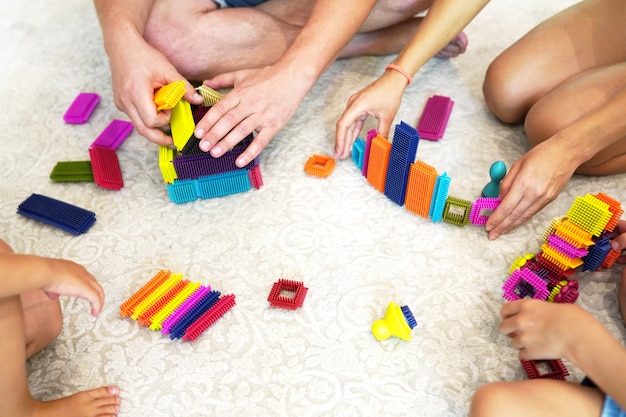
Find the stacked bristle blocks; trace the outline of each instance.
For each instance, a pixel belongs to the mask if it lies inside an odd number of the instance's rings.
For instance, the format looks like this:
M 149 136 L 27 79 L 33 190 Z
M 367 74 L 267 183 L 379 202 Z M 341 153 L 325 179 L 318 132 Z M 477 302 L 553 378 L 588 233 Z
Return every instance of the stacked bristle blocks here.
M 497 208 L 500 202 L 500 198 L 480 198 L 474 202 L 448 195 L 451 179 L 446 173 L 438 175 L 435 168 L 420 160 L 414 162 L 420 138 L 416 129 L 404 122 L 396 125 L 392 142 L 381 136 L 374 130 L 369 130 L 366 141 L 358 137 L 352 148 L 353 160 L 363 175 L 371 185 L 400 206 L 405 205 L 407 210 L 436 222 L 442 221 L 460 226 L 468 224 L 482 225 L 486 224 L 487 215 Z
M 221 93 L 204 86 L 197 89 L 204 99 L 203 104 L 196 106 L 186 102 L 179 90 L 184 88 L 184 83 L 173 83 L 162 87 L 167 92 L 160 94 L 161 90 L 157 91 L 160 100 L 155 100 L 156 104 L 172 109 L 170 124 L 175 148 L 161 147 L 159 151 L 159 165 L 170 200 L 178 204 L 203 199 L 214 198 L 247 191 L 253 188 L 259 189 L 263 185 L 258 158 L 241 168 L 236 166 L 235 161 L 253 140 L 252 134 L 245 138 L 236 146 L 218 158 L 200 150 L 199 139 L 192 136 L 195 126 L 208 110 L 213 105 L 222 97 Z
M 173 274 L 168 270 L 161 270 L 120 306 L 120 317 L 130 317 L 141 325 L 169 336 L 172 339 L 180 338 L 185 341 L 193 341 L 204 332 L 230 309 L 235 305 L 235 296 L 231 294 L 220 296 L 220 291 L 212 290 L 210 286 L 204 286 L 197 282 L 191 282 L 183 278 L 182 274 Z
M 610 243 L 616 236 L 614 230 L 623 212 L 620 203 L 602 193 L 594 195 L 588 194 L 582 197 L 577 197 L 565 216 L 553 219 L 543 236 L 545 242 L 537 254 L 520 256 L 512 265 L 509 277 L 503 285 L 503 297 L 508 301 L 531 298 L 560 303 L 574 303 L 578 298 L 578 282 L 572 278 L 577 272 L 592 271 L 611 267 L 621 252 L 612 249 Z M 521 361 L 528 378 L 546 378 L 563 380 L 569 373 L 560 359 L 549 361 Z M 552 371 L 544 374 L 539 373 L 538 362 L 548 362 Z

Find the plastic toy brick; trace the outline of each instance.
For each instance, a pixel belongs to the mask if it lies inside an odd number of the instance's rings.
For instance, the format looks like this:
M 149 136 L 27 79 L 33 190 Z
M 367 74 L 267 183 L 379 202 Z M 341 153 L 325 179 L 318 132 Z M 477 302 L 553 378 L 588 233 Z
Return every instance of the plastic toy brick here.
M 587 255 L 589 251 L 585 248 L 579 248 L 575 247 L 555 234 L 553 234 L 548 236 L 548 245 L 558 251 L 564 255 L 569 258 L 581 258 Z
M 268 300 L 273 307 L 277 307 L 292 310 L 302 307 L 303 303 L 308 291 L 308 288 L 304 287 L 303 283 L 291 280 L 281 279 L 274 283 L 269 295 Z M 293 294 L 293 296 L 282 295 L 285 293 Z
M 192 133 L 192 135 L 187 141 L 184 147 L 181 149 L 180 154 L 183 155 L 187 156 L 192 155 L 198 155 L 204 153 L 200 148 L 200 139 L 196 138 Z
M 333 171 L 336 165 L 335 161 L 332 157 L 323 155 L 313 154 L 307 161 L 304 167 L 304 170 L 307 174 L 321 178 L 325 178 L 329 176 Z
M 460 226 L 463 226 L 469 223 L 469 216 L 471 209 L 471 201 L 455 197 L 448 196 L 446 200 L 443 215 L 443 221 Z
M 159 146 L 159 167 L 162 175 L 165 182 L 172 183 L 178 178 L 176 172 L 173 162 L 175 155 L 175 151 L 173 148 L 165 146 Z
M 244 167 L 240 168 L 235 164 L 236 160 L 246 148 L 237 147 L 228 151 L 219 158 L 215 158 L 209 153 L 202 152 L 194 155 L 179 155 L 173 159 L 173 163 L 177 178 L 182 180 L 187 179 L 196 179 L 201 177 L 234 171 L 249 170 L 253 168 L 255 164 L 258 164 L 258 160 L 253 160 Z
M 415 158 L 419 142 L 419 137 L 416 130 L 411 126 L 403 122 L 395 126 L 394 135 L 391 147 L 384 189 L 384 194 L 391 200 L 400 206 L 404 205 L 405 197 L 407 189 L 407 184 L 410 168 Z
M 509 275 L 513 273 L 515 270 L 523 268 L 528 262 L 536 260 L 535 259 L 535 254 L 529 253 L 530 254 L 523 255 L 517 258 L 512 264 L 509 270 Z
M 525 267 L 514 271 L 507 280 L 503 286 L 504 293 L 503 297 L 508 301 L 517 300 L 523 298 L 516 292 L 520 283 L 525 282 L 531 285 L 535 290 L 534 294 L 523 294 L 526 296 L 530 296 L 535 299 L 544 300 L 548 297 L 549 293 L 546 282 L 533 272 Z
M 203 105 L 191 105 L 192 114 L 195 125 L 196 124 L 204 117 L 210 108 L 211 107 L 206 107 Z
M 364 162 L 365 152 L 365 142 L 359 135 L 352 146 L 351 157 L 356 166 L 362 171 Z
M 56 182 L 93 182 L 94 180 L 92 166 L 90 161 L 60 161 L 54 166 L 50 174 L 50 179 Z
M 609 205 L 609 211 L 611 212 L 612 216 L 605 227 L 605 230 L 609 231 L 613 231 L 624 211 L 621 207 L 621 203 L 605 194 L 600 192 L 594 196 L 601 201 Z
M 91 147 L 97 146 L 109 149 L 114 151 L 118 149 L 125 140 L 133 131 L 133 126 L 131 122 L 123 120 L 113 119 L 109 124 L 101 133 L 91 145 Z
M 574 280 L 570 281 L 563 281 L 563 284 L 560 285 L 558 292 L 554 294 L 552 298 L 553 302 L 558 303 L 575 303 L 579 295 L 578 288 L 578 282 Z M 548 301 L 550 298 L 548 296 Z
M 437 173 L 435 168 L 419 160 L 410 165 L 406 190 L 406 194 L 404 202 L 407 210 L 428 219 L 433 194 L 437 178 Z
M 185 93 L 185 81 L 181 80 L 163 86 L 157 90 L 154 96 L 154 102 L 157 106 L 157 110 L 166 110 L 174 108 L 184 95 Z
M 162 329 L 162 324 L 174 311 L 177 308 L 197 290 L 200 286 L 200 282 L 191 282 L 187 281 L 183 287 L 158 311 L 151 318 L 149 326 L 151 330 L 157 331 Z
M 169 197 L 171 201 L 177 204 L 180 204 L 193 201 L 198 198 L 198 193 L 196 187 L 197 180 L 176 180 L 172 183 L 167 185 L 167 192 Z
M 602 265 L 606 258 L 612 250 L 609 239 L 601 239 L 596 241 L 594 245 L 589 248 L 589 254 L 582 259 L 584 263 L 582 270 L 583 272 L 588 271 L 594 271 L 600 269 Z
M 433 222 L 441 222 L 443 219 L 443 215 L 448 194 L 451 179 L 445 171 L 443 174 L 437 177 L 431 200 L 431 203 L 429 211 L 429 216 Z
M 182 290 L 190 281 L 181 278 L 181 280 L 179 281 L 171 288 L 166 292 L 148 308 L 142 313 L 137 317 L 137 321 L 140 325 L 145 326 L 150 326 L 152 322 L 153 317 L 168 303 L 178 294 L 182 291 Z
M 588 194 L 583 197 L 577 197 L 567 213 L 566 216 L 568 220 L 577 225 L 594 236 L 600 236 L 611 218 L 612 214 L 609 210 L 610 205 L 600 200 L 591 194 Z
M 26 217 L 46 223 L 61 229 L 75 235 L 83 234 L 96 222 L 95 213 L 65 202 L 42 195 L 38 194 L 32 194 L 18 206 L 17 213 Z
M 165 294 L 175 286 L 182 280 L 182 274 L 178 273 L 176 274 L 170 274 L 167 279 L 152 292 L 145 297 L 135 308 L 131 316 L 132 320 L 137 320 L 140 316 L 154 304 Z
M 377 133 L 375 129 L 371 129 L 367 134 L 365 144 L 365 148 L 363 166 L 361 171 L 363 176 L 367 177 L 369 161 L 369 159 L 371 148 L 371 143 L 373 139 L 377 136 Z
M 263 181 L 261 173 L 260 168 L 257 161 L 255 167 L 251 170 L 248 173 L 249 178 L 251 186 L 259 190 L 262 185 L 263 185 Z
M 501 201 L 498 197 L 482 197 L 473 202 L 472 204 L 469 217 L 469 221 L 474 225 L 485 225 L 489 217 L 493 212 L 499 205 Z
M 558 236 L 573 246 L 579 248 L 585 248 L 594 244 L 591 234 L 568 220 L 559 221 L 554 224 L 554 234 Z
M 120 307 L 120 317 L 130 317 L 134 311 L 134 308 L 150 294 L 167 280 L 172 273 L 168 270 L 161 270 L 156 274 L 127 300 Z
M 220 291 L 213 290 L 208 293 L 191 309 L 171 328 L 170 335 L 170 339 L 182 338 L 189 327 L 199 318 L 214 305 L 216 304 L 220 296 Z
M 167 335 L 171 333 L 171 329 L 192 309 L 201 302 L 204 297 L 211 292 L 211 286 L 201 286 L 192 294 L 178 307 L 172 312 L 172 314 L 163 321 L 161 330 L 162 334 Z
M 184 99 L 181 99 L 172 110 L 170 121 L 170 126 L 173 142 L 177 150 L 181 151 L 185 146 L 187 142 L 192 136 L 195 128 L 195 124 L 191 110 L 190 103 Z
M 64 121 L 69 124 L 80 124 L 84 123 L 88 120 L 96 106 L 97 106 L 100 100 L 100 96 L 95 93 L 87 93 L 83 92 L 77 96 L 69 107 L 63 117 Z
M 417 130 L 421 138 L 436 141 L 443 137 L 454 103 L 449 97 L 434 95 L 428 99 L 423 112 L 418 123 Z
M 250 180 L 248 175 L 248 171 L 242 170 L 238 170 L 199 178 L 197 181 L 198 197 L 204 199 L 220 197 L 243 192 L 250 190 L 251 188 Z
M 382 193 L 385 185 L 391 147 L 391 143 L 386 139 L 379 135 L 378 135 L 371 140 L 367 172 L 367 181 L 376 189 Z
M 372 333 L 377 340 L 385 340 L 392 336 L 398 337 L 403 340 L 410 340 L 411 336 L 410 332 L 417 324 L 413 315 L 408 306 L 399 306 L 392 301 L 388 305 L 384 318 L 374 322 L 372 326 Z
M 527 375 L 531 379 L 544 379 L 565 380 L 569 373 L 560 358 L 555 360 L 547 360 L 531 361 L 521 360 L 522 365 Z M 537 365 L 543 363 L 550 367 L 550 371 L 546 373 L 541 373 Z
M 185 333 L 182 337 L 183 340 L 188 341 L 193 341 L 204 332 L 228 311 L 235 305 L 235 296 L 231 294 L 223 296 L 208 310 L 201 316 L 190 326 L 186 329 Z
M 198 86 L 196 89 L 203 98 L 203 105 L 206 107 L 211 107 L 217 103 L 218 101 L 222 99 L 224 95 L 221 93 L 205 85 Z
M 580 258 L 570 258 L 564 254 L 544 243 L 541 247 L 541 251 L 544 257 L 563 270 L 570 269 L 575 269 L 583 264 L 583 260 Z
M 89 153 L 93 170 L 94 180 L 97 185 L 103 188 L 114 190 L 120 190 L 124 184 L 118 158 L 116 152 L 110 149 L 97 146 L 94 146 L 89 149 Z
M 621 251 L 612 249 L 607 255 L 601 266 L 602 268 L 607 269 L 612 267 L 617 260 L 621 254 Z

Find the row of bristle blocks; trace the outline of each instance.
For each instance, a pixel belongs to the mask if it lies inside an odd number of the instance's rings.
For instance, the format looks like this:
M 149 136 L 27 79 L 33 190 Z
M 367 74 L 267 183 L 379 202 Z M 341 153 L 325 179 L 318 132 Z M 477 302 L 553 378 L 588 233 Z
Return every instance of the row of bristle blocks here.
M 616 236 L 614 230 L 623 212 L 619 202 L 603 193 L 594 195 L 588 194 L 583 197 L 577 197 L 565 216 L 553 219 L 543 236 L 545 242 L 538 253 L 521 256 L 511 266 L 510 275 L 503 285 L 504 300 L 511 301 L 526 298 L 531 298 L 559 303 L 573 303 L 579 298 L 578 282 L 571 277 L 579 271 L 593 271 L 611 267 L 620 255 L 620 251 L 612 250 L 610 243 Z M 528 378 L 546 378 L 563 380 L 569 374 L 561 360 L 552 361 L 521 361 Z M 549 372 L 541 374 L 537 365 L 540 362 L 546 363 L 550 368 Z
M 159 150 L 159 166 L 164 180 L 167 184 L 167 189 L 170 200 L 176 203 L 184 203 L 200 199 L 213 198 L 247 191 L 253 188 L 259 189 L 263 183 L 257 158 L 244 167 L 237 167 L 235 161 L 253 140 L 252 134 L 245 138 L 236 146 L 217 159 L 199 149 L 199 139 L 193 135 L 196 124 L 205 115 L 209 108 L 222 99 L 222 94 L 204 85 L 196 89 L 203 97 L 203 104 L 198 106 L 192 105 L 183 98 L 185 83 L 181 81 L 164 86 L 155 93 L 155 103 L 159 109 L 172 109 L 170 125 L 174 148 L 161 146 Z
M 118 190 L 123 187 L 123 179 L 116 151 L 133 130 L 132 124 L 127 121 L 114 119 L 100 134 L 89 147 L 90 161 L 60 161 L 52 169 L 50 177 L 54 182 L 94 182 L 99 186 L 107 189 Z M 100 100 L 99 96 L 94 93 L 79 93 L 64 115 L 65 122 L 74 124 L 86 122 Z
M 420 136 L 414 127 L 402 122 L 396 126 L 392 143 L 373 130 L 368 131 L 367 140 L 358 137 L 352 148 L 352 159 L 370 184 L 397 204 L 418 215 L 436 222 L 442 221 L 460 226 L 468 224 L 485 225 L 490 214 L 500 205 L 500 198 L 484 197 L 471 201 L 448 195 L 451 179 L 445 172 L 439 176 L 435 168 L 420 160 L 415 161 Z
M 230 309 L 235 305 L 235 296 L 231 294 L 220 296 L 220 291 L 212 290 L 210 286 L 204 286 L 197 282 L 192 282 L 183 278 L 182 274 L 173 274 L 169 271 L 161 270 L 120 306 L 120 317 L 130 317 L 141 325 L 168 336 L 172 339 L 181 339 L 185 341 L 193 341 L 204 332 Z

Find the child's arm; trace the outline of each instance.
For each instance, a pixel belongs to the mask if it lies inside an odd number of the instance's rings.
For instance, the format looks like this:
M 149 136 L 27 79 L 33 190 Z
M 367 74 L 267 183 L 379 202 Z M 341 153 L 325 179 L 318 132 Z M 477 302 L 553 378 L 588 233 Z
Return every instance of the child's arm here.
M 612 397 L 622 408 L 626 410 L 626 392 L 623 388 L 626 384 L 626 351 L 617 339 L 599 322 L 587 312 L 575 304 L 558 304 L 535 300 L 525 299 L 506 303 L 501 310 L 502 321 L 500 325 L 500 332 L 511 338 L 513 347 L 519 350 L 520 358 L 526 360 L 565 358 L 584 372 L 596 383 L 601 390 Z
M 0 280 L 0 299 L 21 294 L 27 291 L 41 289 L 51 297 L 57 297 L 61 295 L 78 297 L 87 300 L 91 305 L 91 313 L 95 316 L 101 311 L 104 298 L 104 291 L 94 277 L 83 267 L 71 261 L 59 259 L 48 258 L 32 255 L 15 254 L 8 250 L 0 250 L 0 269 L 4 275 Z

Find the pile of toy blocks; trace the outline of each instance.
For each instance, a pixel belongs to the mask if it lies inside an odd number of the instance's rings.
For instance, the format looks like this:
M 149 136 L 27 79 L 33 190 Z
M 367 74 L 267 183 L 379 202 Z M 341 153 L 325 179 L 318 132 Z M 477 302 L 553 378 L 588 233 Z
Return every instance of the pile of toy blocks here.
M 217 159 L 199 148 L 199 139 L 193 135 L 196 123 L 204 116 L 209 109 L 222 98 L 222 94 L 203 85 L 196 90 L 205 98 L 201 105 L 192 105 L 183 98 L 185 82 L 181 81 L 164 86 L 156 92 L 154 100 L 158 110 L 172 109 L 170 125 L 174 148 L 163 146 L 159 147 L 159 166 L 164 180 L 167 184 L 167 190 L 170 200 L 176 203 L 183 203 L 196 200 L 223 196 L 247 191 L 253 188 L 259 189 L 263 183 L 257 157 L 245 167 L 239 168 L 234 162 L 253 140 L 252 134 L 245 138 L 236 146 Z
M 503 286 L 504 298 L 509 301 L 526 298 L 532 298 L 558 303 L 574 303 L 578 298 L 578 282 L 571 277 L 578 272 L 593 271 L 610 268 L 620 255 L 620 251 L 612 249 L 610 241 L 616 237 L 615 228 L 623 212 L 619 202 L 601 192 L 595 195 L 588 194 L 583 197 L 577 197 L 565 216 L 553 219 L 543 236 L 545 242 L 541 247 L 541 252 L 520 257 L 511 265 L 510 275 Z M 562 380 L 569 374 L 561 360 L 521 361 L 528 378 L 546 378 Z M 538 364 L 547 364 L 550 370 L 544 373 L 540 372 Z
M 490 214 L 500 205 L 500 199 L 496 197 L 481 197 L 475 201 L 449 196 L 448 193 L 451 179 L 446 173 L 438 174 L 435 168 L 420 160 L 415 161 L 420 136 L 415 128 L 404 122 L 396 125 L 392 143 L 374 130 L 369 130 L 366 141 L 359 137 L 355 142 L 352 149 L 352 159 L 370 184 L 397 204 L 418 215 L 436 222 L 442 221 L 460 226 L 468 224 L 485 225 Z
M 184 279 L 182 274 L 178 273 L 173 274 L 168 270 L 161 270 L 120 306 L 120 317 L 130 317 L 141 325 L 169 336 L 172 339 L 181 339 L 185 341 L 193 341 L 213 324 L 235 305 L 235 296 L 231 294 L 223 295 L 207 286 Z

